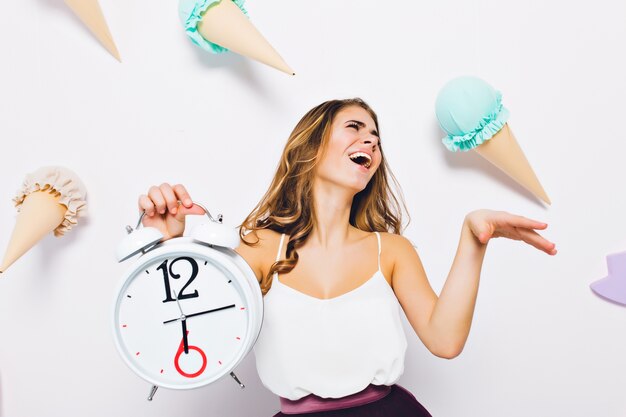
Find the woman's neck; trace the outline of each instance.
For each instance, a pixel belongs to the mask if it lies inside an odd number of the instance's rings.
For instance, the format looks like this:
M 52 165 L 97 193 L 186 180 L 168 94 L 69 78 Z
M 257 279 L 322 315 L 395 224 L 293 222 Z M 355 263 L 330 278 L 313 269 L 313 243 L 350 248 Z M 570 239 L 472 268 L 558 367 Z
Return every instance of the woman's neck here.
M 340 187 L 327 183 L 315 182 L 313 189 L 313 201 L 315 220 L 315 224 L 312 232 L 308 239 L 311 244 L 325 248 L 330 249 L 344 246 L 351 238 L 354 229 L 349 223 L 351 207 L 354 196 L 353 190 L 348 190 L 344 187 Z

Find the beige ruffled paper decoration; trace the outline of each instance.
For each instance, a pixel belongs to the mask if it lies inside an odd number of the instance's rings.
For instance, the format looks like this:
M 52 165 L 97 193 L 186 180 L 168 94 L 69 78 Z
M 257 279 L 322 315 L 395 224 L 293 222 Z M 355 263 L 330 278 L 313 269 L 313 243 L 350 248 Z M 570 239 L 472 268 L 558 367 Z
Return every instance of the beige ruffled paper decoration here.
M 15 227 L 0 269 L 0 274 L 4 271 L 46 235 L 51 232 L 58 237 L 63 235 L 77 224 L 78 217 L 84 214 L 86 207 L 86 189 L 80 179 L 71 170 L 61 167 L 44 167 L 26 176 L 22 187 L 13 200 L 18 210 L 18 214 Z

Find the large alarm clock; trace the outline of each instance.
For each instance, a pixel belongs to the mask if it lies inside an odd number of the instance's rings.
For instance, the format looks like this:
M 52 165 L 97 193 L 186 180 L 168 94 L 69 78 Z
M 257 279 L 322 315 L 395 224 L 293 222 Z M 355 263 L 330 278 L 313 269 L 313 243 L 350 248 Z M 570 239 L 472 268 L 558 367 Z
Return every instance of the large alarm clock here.
M 116 347 L 125 363 L 138 375 L 153 385 L 149 401 L 159 387 L 174 389 L 190 389 L 205 386 L 229 374 L 243 387 L 233 370 L 251 350 L 260 332 L 263 316 L 263 300 L 256 276 L 247 263 L 233 249 L 239 245 L 239 235 L 237 231 L 222 224 L 221 214 L 216 221 L 205 208 L 209 221 L 195 227 L 189 237 L 173 238 L 162 242 L 163 235 L 155 228 L 141 227 L 142 214 L 135 229 L 127 226 L 128 235 L 118 248 L 117 259 L 121 262 L 138 255 L 123 275 L 115 295 L 113 306 L 113 331 Z

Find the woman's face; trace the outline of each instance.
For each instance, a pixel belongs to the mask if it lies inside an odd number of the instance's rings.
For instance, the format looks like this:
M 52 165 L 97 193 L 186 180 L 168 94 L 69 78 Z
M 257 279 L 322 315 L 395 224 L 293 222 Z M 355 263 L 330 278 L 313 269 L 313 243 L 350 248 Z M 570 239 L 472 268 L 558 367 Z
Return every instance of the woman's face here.
M 340 185 L 354 189 L 355 193 L 364 189 L 378 168 L 382 159 L 379 147 L 380 141 L 375 123 L 368 111 L 358 106 L 351 106 L 343 109 L 336 114 L 331 126 L 331 131 L 326 150 L 316 168 L 316 174 L 318 178 Z

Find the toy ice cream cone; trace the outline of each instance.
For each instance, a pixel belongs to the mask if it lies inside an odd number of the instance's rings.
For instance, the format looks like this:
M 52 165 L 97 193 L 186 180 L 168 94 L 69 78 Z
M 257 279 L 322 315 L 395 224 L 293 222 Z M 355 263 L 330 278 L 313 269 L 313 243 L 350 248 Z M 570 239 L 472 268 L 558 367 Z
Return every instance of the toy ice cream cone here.
M 448 135 L 443 138 L 443 142 L 450 151 L 467 151 L 472 149 L 504 172 L 521 185 L 546 203 L 551 204 L 550 200 L 543 188 L 515 138 L 507 122 L 510 113 L 501 105 L 501 94 L 482 80 L 474 77 L 461 77 L 451 81 L 443 87 L 438 96 L 436 106 L 437 117 L 442 128 Z
M 243 0 L 181 0 L 179 7 L 180 17 L 186 29 L 187 34 L 195 44 L 210 52 L 217 53 L 229 50 L 248 57 L 275 68 L 290 75 L 295 75 L 295 73 L 248 19 L 243 8 Z
M 0 268 L 0 274 L 4 271 L 45 236 L 51 232 L 58 236 L 62 235 L 77 223 L 76 218 L 85 207 L 86 191 L 79 179 L 69 170 L 59 167 L 45 167 L 26 177 L 23 187 L 14 200 L 19 212 L 10 241 Z
M 539 198 L 548 204 L 552 204 L 550 200 L 535 174 L 507 123 L 489 140 L 474 149 L 477 153 L 510 176 L 513 179 Z
M 54 230 L 63 221 L 65 213 L 67 209 L 64 205 L 58 203 L 59 196 L 49 191 L 36 191 L 27 196 L 22 204 L 2 265 L 0 265 L 0 272 L 4 272 L 9 266 L 30 249 L 40 240 L 46 235 Z
M 89 29 L 101 43 L 117 60 L 121 62 L 120 56 L 98 2 L 98 0 L 65 0 L 65 2 Z

